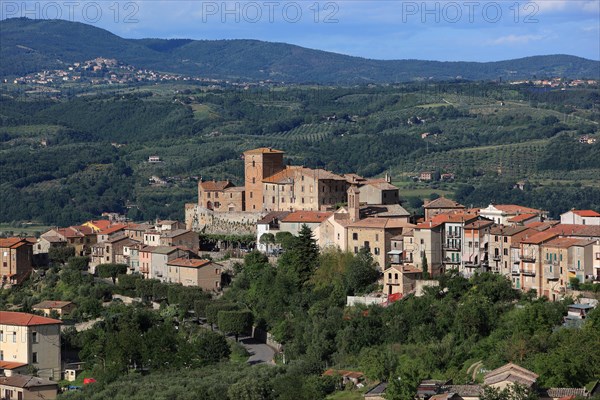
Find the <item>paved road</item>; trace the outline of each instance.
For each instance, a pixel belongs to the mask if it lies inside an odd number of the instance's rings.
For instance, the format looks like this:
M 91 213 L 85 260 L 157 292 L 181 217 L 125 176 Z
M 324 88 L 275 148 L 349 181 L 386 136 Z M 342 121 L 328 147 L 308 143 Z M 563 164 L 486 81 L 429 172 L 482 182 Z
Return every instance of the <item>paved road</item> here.
M 247 336 L 239 336 L 239 342 L 248 352 L 250 356 L 247 362 L 251 365 L 264 364 L 275 365 L 274 359 L 275 351 L 273 348 L 264 343 L 262 343 L 251 337 Z M 211 329 L 210 325 L 206 323 L 201 323 L 200 326 L 206 329 Z M 229 340 L 235 341 L 235 337 L 232 335 L 223 335 Z M 219 330 L 215 328 L 214 331 L 222 334 Z
M 257 340 L 250 337 L 240 338 L 240 342 L 246 349 L 250 354 L 250 356 L 247 362 L 251 365 L 262 364 L 269 364 L 274 365 L 273 359 L 275 354 L 275 350 L 269 346 L 263 343 L 258 342 Z

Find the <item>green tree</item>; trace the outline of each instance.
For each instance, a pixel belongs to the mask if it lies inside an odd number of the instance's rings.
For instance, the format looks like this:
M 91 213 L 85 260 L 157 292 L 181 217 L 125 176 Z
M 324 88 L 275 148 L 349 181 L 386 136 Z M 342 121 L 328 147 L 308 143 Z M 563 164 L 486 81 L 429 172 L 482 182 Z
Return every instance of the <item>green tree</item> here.
M 236 304 L 228 302 L 214 302 L 214 303 L 206 306 L 205 309 L 206 318 L 208 323 L 211 324 L 211 329 L 213 326 L 213 324 L 218 323 L 218 313 L 221 311 L 231 311 L 236 310 L 239 308 Z
M 75 256 L 75 248 L 70 246 L 62 246 L 60 247 L 50 247 L 48 254 L 49 254 L 49 260 L 53 263 L 64 264 L 71 258 Z
M 219 328 L 223 333 L 234 334 L 237 343 L 239 335 L 250 331 L 252 327 L 253 319 L 252 311 L 246 310 L 222 311 L 224 310 L 218 312 L 218 324 Z
M 501 390 L 498 388 L 491 387 L 489 386 L 485 386 L 482 395 L 480 396 L 480 400 L 538 400 L 539 397 L 535 391 L 521 384 L 517 383 L 510 385 Z
M 371 285 L 376 282 L 379 277 L 379 273 L 377 269 L 377 265 L 368 249 L 362 248 L 361 249 L 358 254 L 357 253 L 348 266 L 346 277 L 346 286 L 348 295 L 354 295 L 362 292 Z
M 99 276 L 105 278 L 111 278 L 114 285 L 116 283 L 116 279 L 118 275 L 122 274 L 126 274 L 127 270 L 127 265 L 123 264 L 118 264 L 111 263 L 107 264 L 99 264 L 96 268 Z

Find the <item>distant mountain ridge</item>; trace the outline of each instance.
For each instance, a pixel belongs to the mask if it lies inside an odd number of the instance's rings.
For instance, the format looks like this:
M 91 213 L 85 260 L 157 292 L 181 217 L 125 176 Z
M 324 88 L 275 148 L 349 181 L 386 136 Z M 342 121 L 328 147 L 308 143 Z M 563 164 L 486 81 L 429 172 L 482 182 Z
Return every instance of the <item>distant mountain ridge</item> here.
M 175 73 L 213 78 L 251 81 L 266 80 L 295 83 L 343 84 L 401 82 L 428 79 L 444 80 L 460 78 L 469 80 L 516 79 L 550 77 L 583 78 L 600 79 L 600 62 L 569 55 L 534 56 L 518 59 L 494 62 L 448 62 L 413 60 L 375 60 L 304 48 L 294 45 L 253 40 L 124 39 L 103 29 L 81 23 L 61 20 L 34 20 L 23 18 L 0 20 L 0 76 L 16 76 L 47 69 L 58 69 L 67 64 L 100 57 L 111 58 L 143 68 Z

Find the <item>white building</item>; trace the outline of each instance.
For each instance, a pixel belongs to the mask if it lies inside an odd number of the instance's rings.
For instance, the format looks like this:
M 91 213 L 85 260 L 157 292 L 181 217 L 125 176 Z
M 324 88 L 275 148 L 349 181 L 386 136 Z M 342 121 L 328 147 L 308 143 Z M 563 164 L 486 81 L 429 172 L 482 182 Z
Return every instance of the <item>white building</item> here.
M 571 210 L 561 215 L 561 224 L 566 224 L 589 225 L 600 225 L 600 213 L 592 210 Z

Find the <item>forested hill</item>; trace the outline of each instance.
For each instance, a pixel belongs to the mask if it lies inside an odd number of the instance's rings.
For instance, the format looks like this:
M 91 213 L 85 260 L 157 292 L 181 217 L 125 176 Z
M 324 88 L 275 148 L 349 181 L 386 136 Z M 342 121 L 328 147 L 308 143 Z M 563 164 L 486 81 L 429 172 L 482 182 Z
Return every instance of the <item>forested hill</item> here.
M 237 79 L 250 81 L 271 79 L 277 81 L 304 83 L 332 83 L 405 82 L 423 78 L 445 80 L 459 77 L 470 80 L 515 79 L 538 77 L 599 78 L 600 62 L 567 55 L 537 56 L 505 61 L 481 63 L 471 62 L 446 62 L 411 60 L 373 60 L 310 49 L 283 43 L 275 43 L 252 40 L 204 40 L 124 39 L 102 29 L 81 23 L 58 20 L 35 20 L 19 18 L 0 21 L 0 57 L 4 62 L 0 63 L 0 76 L 16 76 L 47 69 L 57 69 L 69 63 L 78 62 L 98 57 L 114 58 L 120 61 L 140 67 L 169 72 L 225 79 Z

